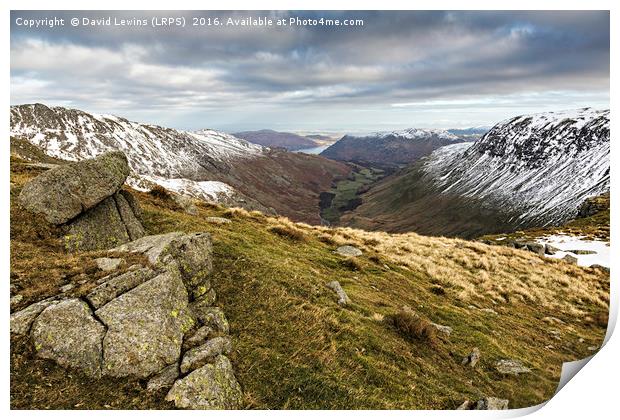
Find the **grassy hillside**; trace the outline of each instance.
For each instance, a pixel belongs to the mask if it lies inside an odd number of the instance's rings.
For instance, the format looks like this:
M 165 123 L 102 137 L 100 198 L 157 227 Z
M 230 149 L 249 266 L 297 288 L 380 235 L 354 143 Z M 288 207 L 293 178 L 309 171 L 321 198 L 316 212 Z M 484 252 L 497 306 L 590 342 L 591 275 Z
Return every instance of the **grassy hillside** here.
M 508 221 L 518 216 L 493 208 L 489 208 L 477 199 L 449 193 L 440 193 L 422 177 L 421 162 L 418 162 L 378 182 L 366 193 L 361 196 L 362 204 L 354 210 L 343 215 L 340 219 L 342 225 L 368 230 L 378 230 L 399 233 L 413 231 L 427 235 L 440 235 L 473 238 L 481 235 L 514 230 L 514 225 Z
M 368 168 L 353 164 L 349 164 L 353 168 L 349 176 L 344 179 L 337 181 L 336 185 L 329 191 L 334 195 L 329 207 L 322 209 L 321 213 L 321 217 L 333 224 L 337 224 L 342 213 L 353 208 L 358 205 L 357 201 L 361 202 L 361 198 L 357 197 L 372 184 L 381 178 L 385 175 L 385 171 L 377 168 Z
M 165 197 L 135 192 L 143 208 L 149 234 L 176 231 L 209 231 L 213 236 L 215 259 L 213 279 L 219 302 L 228 317 L 236 346 L 231 358 L 245 395 L 246 408 L 382 408 L 454 409 L 465 400 L 491 396 L 510 399 L 510 408 L 529 406 L 548 400 L 557 386 L 562 362 L 586 357 L 602 342 L 607 321 L 609 277 L 603 272 L 540 257 L 529 252 L 454 239 L 366 232 L 347 228 L 332 229 L 293 223 L 283 218 L 270 218 L 257 213 L 198 204 L 198 215 L 188 215 Z M 76 371 L 67 371 L 47 361 L 35 359 L 28 340 L 12 340 L 11 357 L 11 407 L 17 408 L 170 408 L 161 394 L 148 395 L 143 382 L 105 378 L 94 382 Z M 11 282 L 25 299 L 17 308 L 55 293 L 65 282 L 101 277 L 92 260 L 103 253 L 65 254 L 55 231 L 18 207 L 15 200 L 25 182 L 43 170 L 13 158 L 11 168 Z M 422 316 L 422 328 L 430 321 L 454 328 L 449 337 L 404 328 L 393 320 L 405 304 Z M 533 371 L 521 376 L 504 376 L 493 368 L 495 361 L 505 358 L 519 359 Z M 338 279 L 353 302 L 347 307 L 338 306 L 336 296 L 325 284 Z M 339 244 L 351 244 L 363 250 L 365 255 L 350 260 L 333 252 Z M 480 348 L 483 357 L 475 368 L 463 367 L 460 360 L 475 347 Z M 232 224 L 216 225 L 206 222 L 207 215 L 231 218 Z
M 516 239 L 525 240 L 533 240 L 544 236 L 557 235 L 569 235 L 581 237 L 590 240 L 597 240 L 610 241 L 610 193 L 602 195 L 590 198 L 585 204 L 589 210 L 586 214 L 577 217 L 560 226 L 553 226 L 541 228 L 534 228 L 502 234 L 485 235 L 480 238 L 482 240 L 489 240 L 496 244 L 505 244 Z

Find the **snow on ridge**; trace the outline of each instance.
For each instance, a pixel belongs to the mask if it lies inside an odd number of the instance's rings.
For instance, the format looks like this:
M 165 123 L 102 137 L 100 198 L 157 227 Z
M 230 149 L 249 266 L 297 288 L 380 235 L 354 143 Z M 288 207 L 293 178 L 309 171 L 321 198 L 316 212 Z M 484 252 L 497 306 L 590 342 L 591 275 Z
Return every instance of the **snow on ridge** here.
M 384 139 L 390 137 L 397 137 L 409 140 L 413 140 L 424 139 L 432 137 L 436 137 L 442 139 L 460 141 L 463 139 L 443 129 L 429 129 L 407 128 L 409 129 L 373 133 L 368 135 L 362 136 L 349 135 L 348 137 L 357 138 L 364 138 L 366 139 L 371 138 Z
M 146 191 L 151 190 L 154 184 L 179 194 L 186 195 L 210 201 L 218 202 L 225 198 L 230 198 L 234 196 L 236 192 L 233 187 L 223 182 L 217 181 L 196 181 L 185 178 L 167 178 L 151 175 L 128 179 L 128 184 L 137 190 Z
M 597 111 L 589 109 L 582 109 L 516 117 L 498 124 L 480 140 L 472 145 L 460 144 L 445 146 L 436 150 L 424 161 L 423 168 L 426 177 L 441 191 L 475 198 L 500 210 L 519 215 L 522 223 L 535 222 L 540 225 L 561 223 L 575 216 L 578 206 L 587 198 L 608 192 L 610 188 L 609 163 L 610 145 L 608 111 Z
M 177 130 L 154 125 L 137 123 L 117 116 L 89 113 L 73 109 L 35 104 L 10 107 L 10 135 L 24 139 L 39 147 L 48 155 L 68 161 L 75 161 L 94 157 L 108 151 L 121 150 L 126 154 L 132 173 L 133 185 L 137 187 L 151 183 L 158 184 L 177 192 L 216 201 L 218 197 L 229 196 L 235 192 L 230 185 L 215 180 L 229 171 L 237 160 L 257 157 L 265 153 L 265 149 L 230 135 L 213 130 L 203 130 L 196 132 Z

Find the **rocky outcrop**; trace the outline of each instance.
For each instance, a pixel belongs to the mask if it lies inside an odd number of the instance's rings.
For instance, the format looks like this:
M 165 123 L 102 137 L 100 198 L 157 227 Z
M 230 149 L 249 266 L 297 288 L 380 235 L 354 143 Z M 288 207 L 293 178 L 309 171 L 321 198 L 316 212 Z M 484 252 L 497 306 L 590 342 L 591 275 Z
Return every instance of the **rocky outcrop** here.
M 140 285 L 115 299 L 96 311 L 96 314 L 109 329 L 103 341 L 103 351 L 105 355 L 104 373 L 114 377 L 131 376 L 145 378 L 151 376 L 179 359 L 184 332 L 193 322 L 187 313 L 188 295 L 179 274 L 169 270 Z
M 109 152 L 94 158 L 57 166 L 43 173 L 25 185 L 20 194 L 19 199 L 20 204 L 32 212 L 43 215 L 49 223 L 57 225 L 64 224 L 90 208 L 94 207 L 105 199 L 115 194 L 121 187 L 129 174 L 128 160 L 122 152 Z
M 228 335 L 230 327 L 223 311 L 214 305 L 216 296 L 209 277 L 212 265 L 212 247 L 209 234 L 174 232 L 168 234 L 144 237 L 111 250 L 110 253 L 132 252 L 145 254 L 149 262 L 149 267 L 131 266 L 123 273 L 110 275 L 88 290 L 78 292 L 75 297 L 67 298 L 62 295 L 36 303 L 11 315 L 11 334 L 30 335 L 38 356 L 56 361 L 61 366 L 79 369 L 91 377 L 109 376 L 147 379 L 147 390 L 154 391 L 171 389 L 167 397 L 179 407 L 198 409 L 203 408 L 239 408 L 242 401 L 241 389 L 234 375 L 231 363 L 224 355 L 232 352 L 232 341 Z
M 61 227 L 65 234 L 65 247 L 71 251 L 84 251 L 106 249 L 137 239 L 145 235 L 141 220 L 141 212 L 135 199 L 129 192 L 120 190 L 130 172 L 127 159 L 122 152 L 117 151 L 101 154 L 95 158 L 56 166 L 38 176 L 26 184 L 20 193 L 19 204 L 28 210 L 41 215 L 50 223 Z
M 70 251 L 82 251 L 106 249 L 137 239 L 145 235 L 144 229 L 124 197 L 122 193 L 116 193 L 112 196 L 107 198 L 94 207 L 82 213 L 76 218 L 65 225 L 65 246 Z

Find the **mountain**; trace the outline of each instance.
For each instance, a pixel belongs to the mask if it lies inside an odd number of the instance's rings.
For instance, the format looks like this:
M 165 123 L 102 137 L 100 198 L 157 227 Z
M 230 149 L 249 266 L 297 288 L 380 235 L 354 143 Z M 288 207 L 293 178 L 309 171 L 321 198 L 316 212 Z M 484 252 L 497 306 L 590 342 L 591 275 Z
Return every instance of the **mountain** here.
M 342 219 L 353 226 L 402 232 L 412 230 L 427 234 L 456 235 L 469 237 L 488 233 L 514 230 L 519 228 L 560 224 L 575 216 L 579 207 L 587 198 L 608 192 L 610 187 L 609 168 L 610 139 L 609 134 L 609 110 L 598 111 L 587 108 L 575 110 L 519 116 L 499 123 L 474 144 L 455 144 L 438 149 L 427 158 L 380 182 L 362 197 L 362 205 Z
M 349 161 L 364 164 L 391 167 L 412 163 L 420 158 L 429 154 L 437 148 L 447 145 L 467 141 L 445 130 L 411 128 L 406 130 L 371 134 L 366 136 L 361 136 L 346 135 L 321 153 L 321 155 L 331 159 L 342 161 Z
M 304 137 L 309 138 L 315 140 L 317 140 L 323 142 L 330 142 L 334 140 L 335 139 L 331 136 L 322 134 L 309 134 Z
M 489 126 L 478 126 L 474 127 L 459 129 L 448 129 L 447 131 L 468 141 L 476 141 L 489 131 L 491 127 Z
M 270 147 L 280 147 L 292 151 L 311 148 L 318 146 L 319 144 L 312 139 L 307 137 L 292 133 L 263 129 L 264 130 L 239 132 L 233 134 L 235 137 L 243 139 L 255 144 Z
M 192 132 L 133 122 L 117 116 L 92 114 L 79 110 L 35 104 L 12 106 L 10 112 L 10 133 L 13 143 L 26 141 L 51 157 L 70 161 L 93 157 L 109 150 L 122 150 L 127 155 L 132 173 L 128 183 L 135 188 L 145 190 L 156 184 L 177 192 L 225 204 L 281 214 L 300 221 L 319 223 L 319 193 L 329 188 L 335 178 L 346 175 L 349 171 L 348 166 L 324 158 L 268 149 L 211 129 Z
M 490 130 L 491 126 L 476 126 L 478 127 L 473 127 L 458 129 L 448 129 L 447 131 L 455 135 L 460 136 L 481 136 L 485 134 Z

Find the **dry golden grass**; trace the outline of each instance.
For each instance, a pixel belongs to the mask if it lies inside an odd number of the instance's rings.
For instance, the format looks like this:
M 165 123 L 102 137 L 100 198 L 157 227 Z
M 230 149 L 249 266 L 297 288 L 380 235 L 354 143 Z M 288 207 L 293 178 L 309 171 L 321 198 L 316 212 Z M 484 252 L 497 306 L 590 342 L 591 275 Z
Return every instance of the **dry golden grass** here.
M 268 231 L 285 238 L 295 241 L 306 241 L 306 235 L 299 229 L 286 225 L 279 225 L 268 228 Z
M 609 301 L 608 288 L 608 278 L 603 277 L 593 269 L 580 267 L 561 260 L 542 257 L 528 251 L 450 238 L 421 236 L 414 233 L 398 234 L 389 234 L 382 232 L 371 232 L 348 228 L 309 227 L 325 243 L 325 236 L 331 236 L 331 243 L 348 243 L 379 254 L 395 263 L 401 264 L 414 271 L 422 273 L 445 292 L 456 296 L 462 301 L 474 303 L 484 299 L 493 304 L 503 304 L 513 301 L 533 303 L 575 315 L 581 314 L 583 306 L 593 305 L 606 309 Z
M 407 310 L 403 310 L 385 317 L 385 321 L 392 326 L 402 335 L 406 338 L 413 341 L 417 340 L 425 342 L 434 348 L 438 346 L 437 329 L 427 320 L 422 318 Z

